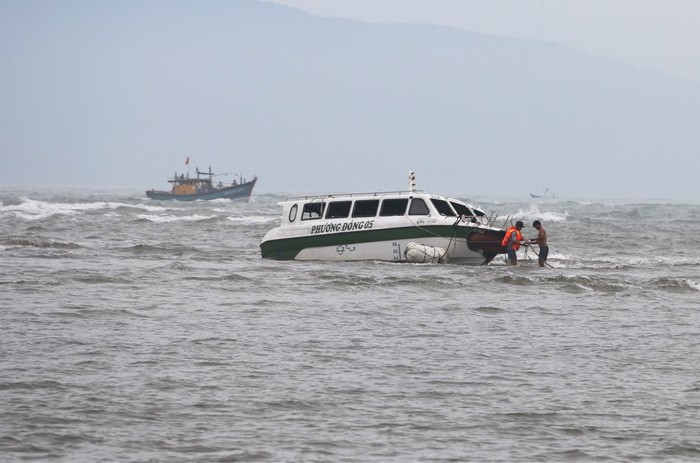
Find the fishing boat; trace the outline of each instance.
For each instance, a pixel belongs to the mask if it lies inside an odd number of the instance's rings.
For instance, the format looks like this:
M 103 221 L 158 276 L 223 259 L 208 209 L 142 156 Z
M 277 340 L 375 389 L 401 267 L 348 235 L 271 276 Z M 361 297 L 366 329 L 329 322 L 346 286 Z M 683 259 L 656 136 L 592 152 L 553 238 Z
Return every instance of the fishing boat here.
M 351 193 L 291 198 L 279 203 L 282 208 L 281 225 L 267 232 L 260 245 L 262 257 L 280 260 L 309 260 L 342 261 L 372 260 L 400 262 L 427 262 L 478 265 L 488 264 L 497 255 L 507 250 L 500 245 L 506 231 L 493 225 L 498 216 L 489 216 L 480 208 L 456 199 L 427 193 L 416 189 L 415 173 L 410 172 L 408 191 L 364 193 Z
M 543 195 L 531 193 L 529 193 L 530 197 L 534 199 L 543 198 L 555 198 L 555 196 L 553 193 L 552 194 L 548 188 L 546 188 Z
M 167 181 L 173 185 L 170 191 L 147 190 L 146 194 L 148 198 L 158 200 L 175 200 L 190 201 L 194 200 L 231 199 L 241 199 L 248 200 L 257 181 L 257 177 L 255 175 L 252 180 L 248 181 L 238 174 L 238 180 L 234 179 L 231 184 L 225 184 L 220 181 L 215 184 L 213 177 L 220 175 L 234 175 L 232 174 L 216 174 L 211 171 L 211 166 L 208 172 L 203 172 L 196 168 L 196 178 L 190 178 L 189 174 L 175 174 L 173 178 Z

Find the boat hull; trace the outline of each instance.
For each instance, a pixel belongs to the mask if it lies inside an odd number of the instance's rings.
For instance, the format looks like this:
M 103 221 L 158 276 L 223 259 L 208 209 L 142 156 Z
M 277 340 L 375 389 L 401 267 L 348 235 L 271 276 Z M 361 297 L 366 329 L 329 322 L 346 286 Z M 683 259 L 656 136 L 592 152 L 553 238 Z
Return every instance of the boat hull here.
M 146 194 L 148 198 L 156 200 L 168 200 L 191 201 L 197 200 L 234 199 L 248 200 L 252 193 L 253 187 L 255 186 L 256 180 L 233 186 L 213 189 L 204 193 L 190 194 L 175 194 L 165 191 L 151 190 L 147 190 Z
M 342 233 L 330 233 L 321 235 L 305 234 L 301 236 L 295 236 L 282 228 L 270 232 L 260 245 L 262 257 L 281 260 L 306 260 L 349 261 L 374 260 L 396 262 L 407 262 L 405 251 L 410 242 L 441 248 L 447 250 L 447 263 L 470 265 L 480 265 L 489 262 L 496 254 L 484 249 L 471 238 L 475 236 L 485 237 L 477 242 L 482 243 L 500 241 L 499 232 L 491 229 L 466 225 L 445 225 L 417 226 L 409 226 L 366 229 Z

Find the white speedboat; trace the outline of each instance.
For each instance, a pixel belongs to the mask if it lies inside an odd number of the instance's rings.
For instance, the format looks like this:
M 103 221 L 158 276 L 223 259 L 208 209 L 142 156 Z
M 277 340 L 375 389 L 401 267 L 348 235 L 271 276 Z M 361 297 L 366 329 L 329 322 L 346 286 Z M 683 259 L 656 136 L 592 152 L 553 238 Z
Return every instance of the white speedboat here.
M 283 208 L 281 225 L 269 231 L 260 244 L 262 257 L 281 260 L 309 260 L 342 261 L 371 260 L 405 262 L 446 262 L 458 264 L 480 265 L 489 263 L 497 254 L 506 252 L 501 244 L 505 231 L 494 226 L 496 216 L 487 217 L 482 209 L 453 198 L 429 194 L 415 188 L 415 174 L 410 172 L 408 191 L 325 195 L 292 198 L 279 203 Z

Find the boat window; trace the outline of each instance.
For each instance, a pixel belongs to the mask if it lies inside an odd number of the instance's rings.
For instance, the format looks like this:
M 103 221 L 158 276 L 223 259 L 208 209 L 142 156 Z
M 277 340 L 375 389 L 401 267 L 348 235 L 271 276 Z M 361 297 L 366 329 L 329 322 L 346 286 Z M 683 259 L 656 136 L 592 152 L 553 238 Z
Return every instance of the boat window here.
M 344 218 L 349 216 L 352 201 L 336 201 L 334 202 L 330 202 L 327 209 L 326 216 L 327 219 L 336 218 Z
M 409 210 L 409 215 L 429 215 L 430 211 L 424 200 L 421 198 L 413 198 Z
M 471 217 L 474 215 L 472 212 L 466 205 L 454 202 L 450 202 L 450 203 L 455 210 L 459 216 Z
M 399 216 L 405 214 L 408 202 L 407 197 L 402 199 L 387 199 L 383 200 L 381 205 L 380 216 Z
M 352 215 L 354 217 L 372 217 L 376 216 L 379 204 L 379 200 L 374 199 L 370 200 L 359 200 L 355 202 L 355 204 Z
M 431 201 L 439 213 L 440 215 L 447 216 L 454 216 L 456 215 L 450 206 L 447 201 L 431 198 Z
M 313 203 L 307 203 L 303 205 L 302 215 L 301 219 L 304 220 L 319 219 L 323 216 L 323 212 L 325 203 L 319 202 L 315 202 Z
M 385 217 L 395 215 L 404 215 L 406 212 L 406 206 L 408 206 L 408 198 L 400 198 L 398 199 L 385 199 L 382 203 L 382 207 L 379 212 L 379 216 Z
M 294 222 L 296 219 L 298 210 L 298 206 L 299 205 L 295 204 L 290 208 L 289 217 L 288 215 L 289 221 L 290 222 Z

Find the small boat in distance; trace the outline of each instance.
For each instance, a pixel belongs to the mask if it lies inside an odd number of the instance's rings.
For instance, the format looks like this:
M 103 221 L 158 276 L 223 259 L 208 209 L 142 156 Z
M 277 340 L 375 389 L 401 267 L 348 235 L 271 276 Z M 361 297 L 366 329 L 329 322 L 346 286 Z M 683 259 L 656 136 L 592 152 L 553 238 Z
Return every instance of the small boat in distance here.
M 208 200 L 224 198 L 229 199 L 241 199 L 248 200 L 257 181 L 257 176 L 254 176 L 252 180 L 247 181 L 240 174 L 237 182 L 235 178 L 231 184 L 225 184 L 220 181 L 214 184 L 213 177 L 219 175 L 229 175 L 228 173 L 224 174 L 216 174 L 211 172 L 211 166 L 208 172 L 202 172 L 196 169 L 196 178 L 190 178 L 189 175 L 175 173 L 174 177 L 167 181 L 172 184 L 171 191 L 147 190 L 146 194 L 148 198 L 158 200 L 180 200 L 184 201 L 201 200 Z
M 262 258 L 282 260 L 302 260 L 347 261 L 368 260 L 421 263 L 447 263 L 473 265 L 486 265 L 496 256 L 507 251 L 501 244 L 505 231 L 495 225 L 496 215 L 486 216 L 483 209 L 453 198 L 431 194 L 416 189 L 415 174 L 410 172 L 408 191 L 337 194 L 292 198 L 279 203 L 283 211 L 280 225 L 266 233 L 260 245 Z
M 546 188 L 544 194 L 545 195 L 542 195 L 530 193 L 529 194 L 531 198 L 555 198 L 555 196 L 554 194 L 550 192 L 548 188 Z

